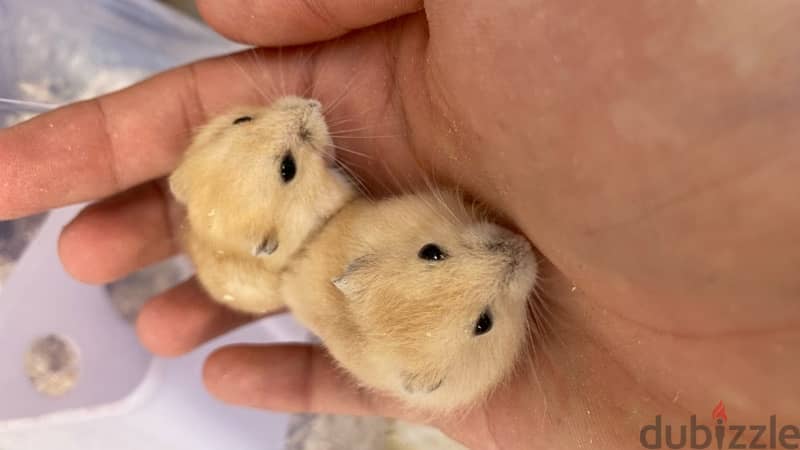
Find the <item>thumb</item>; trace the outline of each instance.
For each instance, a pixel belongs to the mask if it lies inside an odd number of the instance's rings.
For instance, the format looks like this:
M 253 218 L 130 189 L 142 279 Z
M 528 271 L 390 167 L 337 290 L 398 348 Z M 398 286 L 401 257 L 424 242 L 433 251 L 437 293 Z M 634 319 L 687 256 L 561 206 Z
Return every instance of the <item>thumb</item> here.
M 205 21 L 218 32 L 230 39 L 244 43 L 265 46 L 283 46 L 301 44 L 333 38 L 347 33 L 352 30 L 369 26 L 420 10 L 423 6 L 422 0 L 229 0 L 225 1 L 213 0 L 197 0 L 197 6 Z

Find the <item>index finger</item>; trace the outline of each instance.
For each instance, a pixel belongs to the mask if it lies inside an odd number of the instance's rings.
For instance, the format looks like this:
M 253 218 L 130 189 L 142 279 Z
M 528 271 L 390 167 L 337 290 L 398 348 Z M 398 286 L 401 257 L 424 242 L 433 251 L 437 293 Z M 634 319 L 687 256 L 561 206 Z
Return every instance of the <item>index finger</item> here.
M 16 218 L 49 209 L 111 195 L 148 180 L 165 175 L 174 167 L 194 128 L 203 123 L 210 116 L 233 104 L 263 102 L 252 80 L 246 77 L 255 70 L 246 66 L 256 60 L 251 53 L 205 60 L 162 73 L 126 89 L 94 99 L 62 107 L 10 128 L 0 130 L 0 220 Z M 301 80 L 296 74 L 303 69 L 292 63 L 290 54 L 281 68 L 290 80 Z M 270 59 L 265 58 L 260 64 L 262 78 L 278 71 L 270 67 Z M 237 58 L 233 65 L 228 58 Z
M 393 47 L 381 34 L 393 32 L 394 28 L 387 26 L 352 34 L 340 40 L 315 46 L 286 49 L 251 49 L 232 55 L 207 59 L 165 72 L 121 91 L 58 109 L 6 130 L 0 130 L 0 220 L 20 217 L 53 208 L 108 196 L 169 173 L 176 165 L 194 129 L 211 117 L 233 106 L 260 105 L 286 94 L 312 95 L 328 106 L 325 112 L 336 140 L 345 140 L 347 146 L 338 146 L 346 163 L 364 162 L 371 170 L 364 182 L 383 179 L 380 175 L 391 167 L 402 173 L 417 167 L 404 120 L 405 108 L 393 82 L 397 61 L 389 58 Z M 374 141 L 382 137 L 380 151 L 382 165 L 373 164 Z M 416 50 L 417 41 L 408 40 L 407 47 Z M 406 70 L 414 69 L 414 65 L 406 64 Z M 361 134 L 379 132 L 371 137 Z M 413 26 L 423 26 L 418 19 Z

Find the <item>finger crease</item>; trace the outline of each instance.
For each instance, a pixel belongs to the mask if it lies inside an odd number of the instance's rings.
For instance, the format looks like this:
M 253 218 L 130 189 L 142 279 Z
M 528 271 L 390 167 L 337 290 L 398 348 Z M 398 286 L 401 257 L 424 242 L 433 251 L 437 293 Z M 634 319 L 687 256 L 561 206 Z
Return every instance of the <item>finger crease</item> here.
M 108 162 L 108 170 L 111 180 L 111 191 L 116 192 L 123 189 L 122 183 L 119 170 L 118 158 L 118 154 L 113 136 L 115 136 L 111 129 L 104 103 L 103 97 L 92 100 L 99 112 L 99 116 L 101 121 L 101 125 L 106 141 L 106 145 L 102 146 L 106 153 Z
M 316 411 L 315 406 L 317 402 L 315 398 L 317 391 L 315 388 L 316 383 L 315 382 L 319 375 L 316 373 L 319 369 L 315 361 L 315 351 L 313 347 L 306 347 L 306 369 L 304 372 L 302 392 L 304 393 L 303 398 L 305 399 L 303 411 L 311 412 Z
M 481 408 L 484 420 L 485 425 L 489 436 L 490 442 L 486 443 L 491 445 L 490 450 L 497 450 L 501 448 L 498 443 L 495 429 L 493 425 L 493 421 L 489 418 L 489 412 L 484 404 Z
M 302 3 L 307 10 L 323 25 L 332 29 L 338 34 L 345 34 L 353 29 L 343 25 L 342 22 L 336 19 L 328 7 L 318 0 L 302 0 Z
M 180 250 L 180 246 L 177 241 L 174 231 L 176 227 L 173 221 L 169 206 L 172 200 L 171 195 L 167 192 L 167 188 L 161 183 L 156 180 L 153 184 L 154 188 L 162 199 L 161 206 L 161 212 L 165 225 L 167 228 L 167 236 L 169 236 L 170 245 L 172 250 Z
M 185 101 L 181 102 L 182 115 L 187 136 L 193 132 L 194 127 L 193 123 L 201 123 L 207 120 L 207 112 L 198 88 L 198 77 L 196 63 L 192 63 L 185 66 L 186 70 L 187 86 L 188 95 L 185 97 Z M 199 115 L 198 118 L 193 119 L 194 115 Z

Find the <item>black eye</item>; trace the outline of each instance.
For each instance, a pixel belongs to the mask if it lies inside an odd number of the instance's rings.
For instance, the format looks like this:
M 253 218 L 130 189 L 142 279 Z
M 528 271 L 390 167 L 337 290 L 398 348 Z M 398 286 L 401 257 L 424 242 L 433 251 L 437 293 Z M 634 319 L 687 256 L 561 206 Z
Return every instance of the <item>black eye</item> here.
M 425 245 L 419 250 L 418 254 L 418 258 L 430 261 L 440 261 L 446 258 L 447 254 L 439 247 L 435 244 L 430 243 Z
M 254 119 L 250 116 L 243 116 L 234 120 L 233 124 L 236 125 L 244 122 L 248 122 Z
M 280 169 L 280 175 L 284 183 L 288 183 L 295 177 L 296 173 L 296 165 L 295 161 L 291 152 L 287 152 L 283 158 L 281 162 Z
M 492 329 L 493 325 L 493 320 L 492 316 L 491 311 L 487 308 L 479 317 L 476 323 L 473 331 L 475 336 L 479 336 L 488 333 Z

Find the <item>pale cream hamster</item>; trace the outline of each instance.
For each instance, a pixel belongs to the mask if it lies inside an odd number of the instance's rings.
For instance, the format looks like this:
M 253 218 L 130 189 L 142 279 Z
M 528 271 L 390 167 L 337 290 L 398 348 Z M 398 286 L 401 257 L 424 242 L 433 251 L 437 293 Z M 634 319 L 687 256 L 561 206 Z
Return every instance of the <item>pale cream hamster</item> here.
M 478 403 L 512 370 L 528 337 L 528 299 L 533 289 L 539 268 L 528 240 L 488 221 L 483 213 L 467 205 L 459 195 L 447 191 L 434 194 L 409 194 L 374 202 L 362 197 L 343 207 L 292 261 L 284 273 L 281 288 L 284 300 L 297 318 L 320 338 L 337 362 L 364 386 L 394 395 L 411 408 L 440 414 Z
M 309 236 L 355 195 L 355 190 L 336 165 L 330 134 L 319 101 L 292 96 L 278 99 L 265 107 L 243 107 L 214 118 L 195 135 L 179 166 L 169 178 L 170 187 L 178 202 L 185 206 L 187 217 L 183 238 L 186 249 L 196 268 L 198 279 L 213 298 L 243 312 L 261 314 L 283 306 L 277 293 L 278 274 Z

